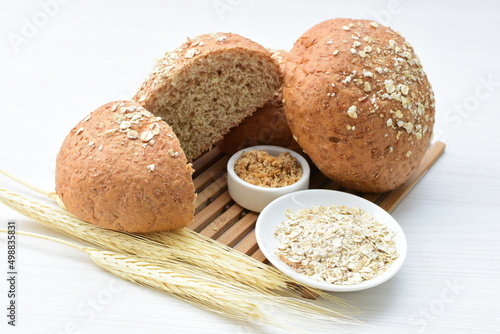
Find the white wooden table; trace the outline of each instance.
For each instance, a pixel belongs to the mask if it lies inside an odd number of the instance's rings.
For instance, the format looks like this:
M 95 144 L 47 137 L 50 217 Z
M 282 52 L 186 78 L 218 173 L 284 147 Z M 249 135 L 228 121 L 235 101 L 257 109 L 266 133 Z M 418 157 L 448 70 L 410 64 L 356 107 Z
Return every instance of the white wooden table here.
M 334 17 L 372 18 L 401 32 L 415 48 L 434 87 L 437 103 L 436 138 L 448 144 L 445 153 L 393 213 L 406 232 L 409 248 L 407 260 L 401 272 L 387 283 L 367 291 L 339 295 L 364 311 L 358 318 L 366 322 L 367 326 L 346 329 L 357 333 L 500 333 L 500 295 L 500 70 L 499 61 L 500 3 L 495 1 L 413 1 L 399 0 L 377 1 L 256 1 L 240 0 L 168 1 L 27 0 L 2 2 L 0 6 L 0 81 L 0 167 L 43 189 L 53 190 L 55 159 L 61 142 L 71 128 L 88 113 L 106 102 L 130 97 L 151 68 L 155 59 L 182 43 L 186 37 L 208 32 L 229 31 L 241 34 L 269 47 L 289 49 L 297 38 L 312 25 Z M 17 240 L 17 327 L 8 326 L 7 236 L 1 235 L 0 243 L 0 333 L 237 333 L 284 332 L 270 327 L 255 328 L 199 309 L 163 294 L 119 280 L 96 266 L 84 255 L 63 245 L 21 236 Z M 61 237 L 54 232 L 0 204 L 0 228 L 6 229 L 9 220 L 15 220 L 17 229 Z M 0 187 L 30 195 L 20 186 L 0 175 Z M 33 198 L 43 201 L 36 193 Z

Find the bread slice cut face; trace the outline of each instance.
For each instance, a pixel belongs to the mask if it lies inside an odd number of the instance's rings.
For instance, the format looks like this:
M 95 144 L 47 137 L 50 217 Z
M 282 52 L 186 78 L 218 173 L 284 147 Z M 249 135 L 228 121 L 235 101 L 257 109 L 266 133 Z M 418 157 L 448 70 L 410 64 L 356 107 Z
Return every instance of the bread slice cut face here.
M 226 33 L 202 35 L 191 39 L 175 50 L 167 53 L 157 61 L 156 66 L 139 89 L 134 98 L 148 110 L 171 125 L 179 140 L 188 160 L 192 161 L 211 148 L 231 129 L 273 97 L 274 92 L 282 86 L 282 75 L 278 64 L 267 49 L 252 41 L 236 34 Z

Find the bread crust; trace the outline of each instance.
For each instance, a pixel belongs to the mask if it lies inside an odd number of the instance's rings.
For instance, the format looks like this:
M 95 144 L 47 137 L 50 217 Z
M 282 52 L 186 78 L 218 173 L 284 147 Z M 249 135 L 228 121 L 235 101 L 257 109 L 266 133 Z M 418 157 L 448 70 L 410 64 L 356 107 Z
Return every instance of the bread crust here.
M 75 126 L 66 137 L 58 154 L 56 164 L 56 192 L 68 210 L 81 219 L 99 226 L 114 230 L 141 233 L 170 230 L 184 227 L 194 219 L 195 188 L 191 176 L 193 171 L 184 154 L 177 139 L 170 126 L 150 113 L 137 103 L 129 101 L 115 101 L 104 105 L 93 112 Z
M 237 126 L 245 118 L 254 113 L 257 108 L 262 106 L 272 98 L 273 94 L 282 84 L 282 78 L 278 63 L 272 59 L 269 51 L 259 44 L 237 34 L 231 33 L 215 33 L 201 35 L 194 38 L 190 38 L 178 48 L 165 54 L 162 58 L 158 60 L 155 67 L 132 99 L 143 105 L 146 109 L 168 121 L 179 135 L 175 122 L 169 120 L 168 114 L 175 114 L 175 110 L 168 110 L 159 101 L 162 95 L 174 89 L 177 84 L 183 77 L 184 73 L 188 73 L 200 58 L 227 53 L 232 50 L 237 50 L 262 57 L 268 61 L 274 68 L 271 72 L 275 72 L 277 80 L 269 90 L 269 94 L 249 108 L 238 111 L 232 124 L 218 134 L 212 142 L 195 152 L 186 152 L 189 161 L 192 161 L 211 148 L 233 127 Z
M 383 192 L 395 189 L 403 183 L 420 163 L 430 143 L 434 121 L 434 98 L 431 86 L 413 49 L 403 37 L 389 28 L 368 20 L 334 19 L 320 23 L 308 30 L 296 41 L 285 64 L 284 85 L 285 112 L 291 129 L 299 144 L 323 173 L 345 187 L 365 192 Z

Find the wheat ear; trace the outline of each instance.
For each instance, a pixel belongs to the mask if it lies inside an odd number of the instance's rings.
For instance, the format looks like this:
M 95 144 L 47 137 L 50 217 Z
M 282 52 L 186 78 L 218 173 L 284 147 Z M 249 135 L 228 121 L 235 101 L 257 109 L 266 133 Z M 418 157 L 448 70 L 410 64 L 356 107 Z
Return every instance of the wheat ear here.
M 54 192 L 48 192 L 41 189 L 33 185 L 28 183 L 21 179 L 6 171 L 2 169 L 0 169 L 0 173 L 14 181 L 24 186 L 29 189 L 42 195 L 53 199 L 57 201 L 58 197 L 56 193 Z M 58 203 L 60 202 L 59 200 Z
M 300 295 L 306 298 L 315 299 L 319 296 L 342 307 L 344 311 L 359 313 L 359 311 L 341 299 L 316 289 L 309 288 L 291 280 L 273 267 L 265 265 L 254 259 L 212 239 L 203 236 L 198 233 L 187 228 L 169 232 L 150 233 L 146 235 L 122 233 L 100 228 L 81 220 L 69 213 L 56 193 L 44 191 L 0 169 L 1 173 L 32 190 L 53 199 L 65 211 L 50 211 L 54 209 L 29 200 L 19 195 L 3 190 L 4 194 L 0 193 L 5 203 L 27 216 L 51 228 L 81 240 L 115 251 L 155 257 L 160 261 L 165 258 L 174 257 L 187 263 L 199 266 L 214 275 L 224 278 L 229 277 L 258 289 L 262 289 L 269 293 L 278 290 Z M 126 239 L 126 235 L 144 241 L 148 245 L 138 244 L 136 240 Z M 60 222 L 44 219 L 52 215 Z M 143 254 L 146 248 L 148 254 Z M 165 249 L 165 245 L 170 248 Z M 241 273 L 246 273 L 242 277 Z
M 169 262 L 169 268 L 160 267 L 144 258 L 86 247 L 53 237 L 26 232 L 17 231 L 16 233 L 53 241 L 75 248 L 85 253 L 100 267 L 117 276 L 140 285 L 149 287 L 188 302 L 193 305 L 234 319 L 245 321 L 257 321 L 295 331 L 293 328 L 273 318 L 280 312 L 283 316 L 300 315 L 302 319 L 294 322 L 307 324 L 317 329 L 325 329 L 337 324 L 360 324 L 352 319 L 340 319 L 315 313 L 316 307 L 309 302 L 292 298 L 273 296 L 257 293 L 244 286 L 221 283 L 203 274 L 198 268 L 184 265 L 177 262 Z M 5 230 L 0 230 L 0 232 L 8 232 Z
M 80 240 L 117 252 L 123 252 L 160 259 L 182 259 L 215 272 L 225 271 L 224 275 L 237 279 L 255 287 L 267 290 L 278 289 L 283 283 L 261 265 L 260 267 L 250 266 L 243 267 L 237 263 L 226 262 L 214 257 L 212 253 L 206 254 L 203 249 L 197 249 L 195 253 L 190 253 L 181 248 L 166 247 L 163 245 L 147 239 L 140 235 L 119 232 L 105 229 L 81 220 L 68 212 L 56 209 L 30 200 L 20 195 L 0 189 L 0 201 L 6 205 L 28 217 L 50 228 Z M 240 274 L 243 268 L 245 275 Z
M 172 234 L 179 244 L 167 246 L 148 239 L 143 235 L 129 234 L 105 229 L 83 221 L 68 212 L 37 203 L 17 194 L 0 189 L 0 201 L 13 209 L 34 220 L 52 229 L 82 241 L 90 243 L 115 252 L 132 254 L 153 259 L 158 264 L 169 260 L 178 260 L 198 267 L 222 280 L 231 279 L 258 291 L 264 291 L 269 294 L 276 294 L 276 290 L 284 291 L 296 296 L 306 290 L 308 294 L 315 296 L 322 296 L 342 307 L 342 312 L 337 312 L 338 317 L 347 317 L 344 313 L 355 313 L 359 311 L 340 299 L 318 290 L 302 288 L 300 284 L 294 282 L 275 269 L 240 253 L 235 254 L 223 245 L 219 248 L 213 240 L 207 242 L 193 236 L 194 232 L 185 231 Z M 169 233 L 161 233 L 161 239 L 166 242 Z M 178 240 L 185 234 L 184 242 Z M 187 246 L 194 241 L 194 246 Z M 318 307 L 318 311 L 324 310 Z

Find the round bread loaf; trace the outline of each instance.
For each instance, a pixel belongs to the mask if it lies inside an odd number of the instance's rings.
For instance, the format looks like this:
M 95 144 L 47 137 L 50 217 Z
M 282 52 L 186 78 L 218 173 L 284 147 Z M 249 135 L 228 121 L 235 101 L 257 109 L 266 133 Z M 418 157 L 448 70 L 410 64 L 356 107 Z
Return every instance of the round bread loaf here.
M 282 75 L 278 65 L 267 49 L 252 41 L 236 34 L 225 33 L 203 35 L 190 39 L 176 50 L 166 53 L 157 63 L 153 71 L 140 88 L 134 98 L 148 110 L 165 120 L 174 130 L 189 161 L 192 161 L 215 145 L 233 127 L 239 124 L 244 118 L 249 116 L 259 107 L 272 98 L 274 93 L 282 84 Z
M 272 99 L 266 102 L 263 106 L 259 108 L 250 116 L 244 119 L 242 123 L 231 129 L 217 145 L 220 150 L 229 155 L 231 155 L 240 150 L 251 146 L 260 145 L 274 145 L 289 148 L 295 150 L 301 150 L 294 139 L 286 119 L 282 99 L 282 86 L 275 93 Z M 270 50 L 272 57 L 279 63 L 281 71 L 283 69 L 287 52 L 282 50 Z
M 75 126 L 64 140 L 56 161 L 56 191 L 67 210 L 81 219 L 102 227 L 120 231 L 144 233 L 148 232 L 170 230 L 184 227 L 194 219 L 195 188 L 191 176 L 193 171 L 184 154 L 177 139 L 170 126 L 135 102 L 127 101 L 115 101 L 107 104 L 97 109 Z
M 431 86 L 413 49 L 400 34 L 375 22 L 350 19 L 333 19 L 321 23 L 311 28 L 296 41 L 285 64 L 284 85 L 285 112 L 291 129 L 299 144 L 310 157 L 316 166 L 328 177 L 345 187 L 365 192 L 383 192 L 395 189 L 408 179 L 413 170 L 419 165 L 430 143 L 434 121 L 434 98 Z

